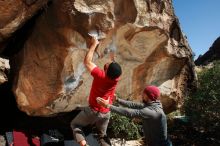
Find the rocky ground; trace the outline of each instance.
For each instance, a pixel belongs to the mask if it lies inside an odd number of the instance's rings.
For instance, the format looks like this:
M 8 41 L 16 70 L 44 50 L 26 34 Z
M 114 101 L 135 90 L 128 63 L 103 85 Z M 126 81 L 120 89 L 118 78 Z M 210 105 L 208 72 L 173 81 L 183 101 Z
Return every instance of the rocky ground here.
M 141 142 L 140 141 L 136 140 L 125 141 L 120 139 L 111 139 L 112 146 L 142 146 Z M 5 137 L 1 135 L 0 138 L 0 146 L 6 146 L 6 142 Z
M 0 111 L 1 118 L 0 131 L 0 146 L 5 146 L 5 140 L 4 135 L 6 131 L 10 131 L 14 129 L 23 129 L 27 130 L 29 129 L 38 131 L 39 133 L 44 132 L 44 130 L 50 129 L 59 128 L 63 130 L 68 127 L 71 120 L 79 111 L 76 111 L 68 113 L 62 113 L 56 117 L 49 117 L 51 118 L 43 117 L 28 117 L 25 113 L 21 112 L 17 109 L 16 103 L 11 93 L 9 94 L 1 94 Z M 169 135 L 174 146 L 220 146 L 220 134 L 218 129 L 216 132 L 212 133 L 207 132 L 197 129 L 188 123 L 180 120 L 176 120 L 172 121 L 169 121 L 168 128 Z M 139 140 L 135 141 L 126 141 L 118 139 L 111 139 L 113 146 L 141 146 L 141 142 Z M 6 90 L 4 86 L 0 86 L 0 90 L 2 91 Z M 67 135 L 71 135 L 68 129 Z M 4 96 L 7 97 L 9 98 L 4 98 Z M 5 92 L 0 92 L 3 93 Z
M 6 141 L 4 136 L 0 135 L 0 146 L 5 146 L 6 145 Z
M 174 146 L 219 146 L 220 144 L 220 136 L 219 132 L 214 133 L 207 133 L 203 131 L 195 129 L 195 127 L 193 127 L 188 123 L 186 123 L 182 121 L 171 121 L 173 122 L 169 122 L 168 128 L 169 132 L 169 135 Z M 62 127 L 64 126 L 68 127 L 68 122 L 64 123 L 63 120 L 66 119 L 66 121 L 70 120 L 71 119 L 69 115 L 63 114 L 58 117 L 50 118 L 27 118 L 27 117 L 23 115 L 23 119 L 21 119 L 22 122 L 19 122 L 20 120 L 15 120 L 17 124 L 16 123 L 17 128 L 29 129 L 33 129 L 38 130 L 39 134 L 40 133 L 44 130 L 52 128 Z M 120 139 L 115 138 L 111 138 L 111 140 L 112 146 L 142 146 L 143 142 L 140 140 L 133 140 L 127 141 Z M 0 133 L 0 146 L 5 146 L 6 144 L 5 137 L 4 135 L 6 131 L 11 130 L 14 128 L 12 127 L 8 128 L 1 128 Z M 71 134 L 70 130 L 67 134 L 67 135 L 71 136 Z M 76 114 L 74 113 L 70 113 L 71 115 Z M 65 127 L 60 129 L 65 130 Z M 53 121 L 52 123 L 50 122 Z

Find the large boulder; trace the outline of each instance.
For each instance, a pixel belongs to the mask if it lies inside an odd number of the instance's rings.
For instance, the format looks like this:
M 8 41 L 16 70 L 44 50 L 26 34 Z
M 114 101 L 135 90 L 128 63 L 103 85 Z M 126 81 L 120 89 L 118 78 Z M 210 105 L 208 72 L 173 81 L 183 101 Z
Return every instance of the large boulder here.
M 1 53 L 8 42 L 8 38 L 12 36 L 15 31 L 22 27 L 24 23 L 28 20 L 34 15 L 35 15 L 37 11 L 41 9 L 49 0 L 2 0 L 4 1 L 0 1 L 0 53 Z
M 141 93 L 146 84 L 153 84 L 159 86 L 162 92 L 161 99 L 166 112 L 168 113 L 181 106 L 185 95 L 188 89 L 193 85 L 194 75 L 192 53 L 186 39 L 183 35 L 177 18 L 174 13 L 171 0 L 156 0 L 158 1 L 135 0 L 53 0 L 46 10 L 36 17 L 33 29 L 24 43 L 20 52 L 14 57 L 11 66 L 14 71 L 14 78 L 13 89 L 19 109 L 32 116 L 50 116 L 62 112 L 67 112 L 73 110 L 80 105 L 86 105 L 91 85 L 92 78 L 83 65 L 83 60 L 86 53 L 90 37 L 87 33 L 95 33 L 102 38 L 95 54 L 95 63 L 101 67 L 109 60 L 109 52 L 114 52 L 116 57 L 116 61 L 121 64 L 123 71 L 119 84 L 117 87 L 117 92 L 124 97 L 136 100 L 141 100 Z

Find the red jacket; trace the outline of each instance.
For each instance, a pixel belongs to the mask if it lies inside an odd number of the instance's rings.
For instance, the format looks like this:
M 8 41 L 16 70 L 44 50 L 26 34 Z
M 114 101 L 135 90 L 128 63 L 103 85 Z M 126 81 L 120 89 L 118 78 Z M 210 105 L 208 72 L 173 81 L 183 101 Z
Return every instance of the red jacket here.
M 92 87 L 90 91 L 89 101 L 89 105 L 93 110 L 98 111 L 104 113 L 105 113 L 109 112 L 109 108 L 105 108 L 98 104 L 96 100 L 97 97 L 102 97 L 100 98 L 107 99 L 109 96 L 110 98 L 110 99 L 109 103 L 112 104 L 114 97 L 116 86 L 118 82 L 119 78 L 113 80 L 107 77 L 107 76 L 104 71 L 99 68 L 100 67 L 95 67 L 91 72 L 91 74 L 93 77 L 94 78 L 92 83 Z

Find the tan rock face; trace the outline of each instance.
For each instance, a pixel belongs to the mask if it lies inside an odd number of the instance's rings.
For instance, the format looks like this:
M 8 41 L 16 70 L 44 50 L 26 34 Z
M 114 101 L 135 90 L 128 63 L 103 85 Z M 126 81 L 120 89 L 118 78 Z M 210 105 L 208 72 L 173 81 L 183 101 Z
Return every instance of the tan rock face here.
M 30 18 L 35 14 L 37 10 L 38 10 L 49 1 L 47 0 L 2 0 L 4 1 L 0 1 L 0 48 L 2 45 L 3 41 L 4 41 L 9 37 L 19 28 Z M 1 48 L 0 50 L 1 52 Z
M 129 97 L 135 100 L 140 100 L 143 88 L 148 84 L 153 84 L 160 87 L 162 94 L 161 99 L 167 112 L 173 111 L 177 106 L 181 105 L 184 95 L 194 79 L 192 63 L 192 53 L 190 48 L 179 27 L 178 21 L 174 14 L 171 2 L 171 0 L 162 1 L 130 0 L 77 0 L 73 1 L 69 0 L 54 0 L 44 13 L 37 19 L 33 32 L 25 43 L 24 47 L 20 53 L 16 56 L 18 70 L 16 71 L 13 90 L 16 97 L 19 108 L 23 111 L 30 115 L 49 116 L 61 112 L 70 111 L 81 105 L 86 105 L 91 85 L 92 79 L 90 75 L 85 69 L 83 62 L 89 40 L 89 33 L 97 33 L 98 36 L 103 38 L 100 43 L 94 58 L 96 64 L 101 67 L 109 60 L 109 51 L 115 51 L 116 61 L 122 65 L 123 73 L 116 91 L 124 97 Z
M 0 59 L 0 85 L 5 82 L 8 81 L 7 74 L 8 73 L 10 68 L 9 64 L 9 60 L 1 58 Z
M 15 32 L 21 28 L 25 23 L 39 11 L 40 11 L 40 9 L 47 4 L 49 0 L 1 0 L 0 3 L 0 54 L 1 54 L 10 42 L 10 38 L 14 36 L 15 36 Z M 9 52 L 11 48 L 12 49 L 11 47 L 9 50 Z

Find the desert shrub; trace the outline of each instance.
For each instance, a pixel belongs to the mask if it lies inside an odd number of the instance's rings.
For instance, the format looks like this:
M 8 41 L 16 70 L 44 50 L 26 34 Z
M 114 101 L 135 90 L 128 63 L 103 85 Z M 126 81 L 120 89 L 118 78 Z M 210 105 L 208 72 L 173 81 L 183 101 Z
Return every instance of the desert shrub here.
M 112 137 L 118 138 L 122 138 L 128 140 L 132 140 L 137 139 L 141 137 L 141 125 L 133 120 L 127 117 L 123 116 L 120 115 L 112 112 L 111 115 L 109 127 L 108 127 Z
M 198 83 L 199 83 L 197 91 L 191 93 L 186 99 L 184 109 L 185 107 L 185 113 L 186 115 L 189 119 L 200 131 L 216 133 L 220 128 L 220 62 L 218 61 L 213 63 L 213 67 L 212 67 L 208 69 L 204 69 L 202 72 L 198 73 Z

